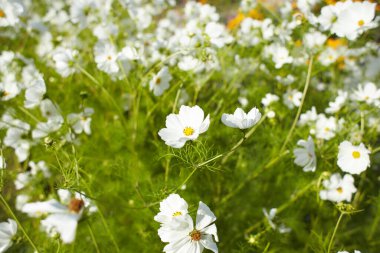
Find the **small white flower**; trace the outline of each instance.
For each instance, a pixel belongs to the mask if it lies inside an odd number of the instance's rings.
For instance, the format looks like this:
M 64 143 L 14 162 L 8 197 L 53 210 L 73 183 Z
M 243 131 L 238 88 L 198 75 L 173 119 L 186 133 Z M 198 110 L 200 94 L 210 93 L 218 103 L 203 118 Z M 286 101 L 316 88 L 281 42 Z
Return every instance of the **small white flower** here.
M 369 156 L 370 152 L 361 142 L 359 146 L 355 146 L 351 143 L 347 141 L 343 141 L 339 146 L 338 159 L 337 163 L 340 168 L 345 172 L 352 174 L 359 174 L 367 169 L 370 165 L 370 160 Z
M 311 109 L 300 115 L 300 118 L 298 124 L 301 126 L 303 126 L 307 124 L 315 122 L 317 120 L 318 116 L 317 112 L 315 107 L 313 106 Z
M 316 170 L 317 162 L 315 153 L 314 142 L 310 135 L 307 141 L 303 140 L 298 140 L 297 145 L 303 147 L 294 149 L 295 161 L 293 162 L 299 166 L 303 167 L 303 171 L 308 172 L 313 172 Z
M 316 123 L 316 137 L 319 139 L 329 140 L 335 136 L 336 132 L 338 129 L 338 125 L 335 118 L 333 117 L 325 118 L 327 117 L 323 114 L 319 114 Z
M 70 125 L 71 125 L 73 129 L 76 134 L 80 134 L 83 132 L 90 136 L 91 132 L 91 120 L 92 122 L 91 116 L 94 112 L 93 108 L 85 108 L 84 111 L 78 114 L 74 113 L 72 113 L 67 116 L 67 120 Z
M 376 101 L 379 101 L 380 97 L 380 89 L 377 88 L 375 84 L 371 82 L 368 82 L 363 85 L 359 83 L 357 90 L 355 90 L 351 97 L 353 100 L 367 103 L 368 105 L 372 105 L 376 103 Z
M 289 55 L 289 51 L 284 47 L 278 44 L 272 44 L 268 46 L 267 46 L 264 51 L 266 55 L 271 56 L 273 61 L 275 64 L 275 68 L 278 69 L 283 68 L 281 67 L 285 64 L 291 63 L 293 62 L 293 58 L 290 56 Z
M 161 129 L 158 133 L 160 137 L 164 140 L 166 144 L 175 148 L 179 148 L 183 147 L 188 140 L 194 140 L 198 138 L 199 134 L 206 132 L 210 124 L 210 116 L 208 115 L 204 119 L 204 112 L 199 106 L 195 106 L 191 107 L 182 105 L 180 109 L 179 114 L 171 114 L 167 116 L 166 121 L 166 128 Z
M 216 47 L 221 48 L 226 44 L 228 44 L 232 42 L 233 41 L 233 37 L 228 34 L 224 26 L 218 23 L 214 22 L 210 22 L 206 25 L 205 32 L 209 37 L 211 44 L 215 45 Z
M 288 90 L 283 96 L 284 103 L 289 109 L 293 109 L 295 107 L 299 107 L 301 103 L 302 95 L 302 93 L 297 90 Z
M 15 1 L 11 1 L 3 0 L 1 1 L 0 2 L 0 27 L 14 26 L 21 22 L 20 21 L 19 17 L 24 11 L 24 10 L 23 6 L 19 3 Z
M 161 223 L 162 225 L 169 224 L 174 220 L 172 219 L 176 219 L 179 217 L 184 217 L 187 213 L 188 215 L 188 205 L 184 199 L 182 198 L 177 194 L 170 194 L 166 199 L 161 202 L 160 203 L 160 211 L 154 218 L 154 220 Z
M 6 101 L 11 99 L 15 97 L 20 93 L 21 89 L 20 89 L 18 84 L 15 79 L 14 75 L 6 75 L 3 81 L 1 82 L 0 83 L 0 100 L 2 101 Z
M 170 81 L 172 80 L 172 76 L 169 71 L 168 67 L 164 66 L 152 79 L 149 84 L 150 88 L 150 90 L 152 90 L 155 96 L 160 96 L 162 95 L 164 91 L 168 89 L 170 85 Z
M 267 93 L 263 99 L 262 97 L 261 103 L 266 107 L 267 107 L 274 102 L 278 101 L 279 99 L 280 98 L 276 95 L 275 94 Z
M 348 93 L 344 91 L 340 90 L 338 91 L 338 95 L 335 100 L 336 101 L 329 102 L 329 107 L 325 109 L 325 112 L 328 113 L 335 113 L 339 111 L 343 106 L 347 99 L 348 95 Z
M 340 202 L 345 201 L 350 202 L 352 198 L 352 194 L 354 194 L 357 190 L 354 185 L 354 179 L 351 175 L 347 174 L 342 178 L 340 174 L 338 173 L 334 173 L 336 174 L 331 175 L 330 179 L 325 180 L 323 181 L 323 185 L 325 189 L 320 191 L 320 198 L 323 200 L 328 200 L 334 202 Z
M 118 59 L 118 55 L 114 46 L 108 43 L 98 43 L 95 47 L 94 51 L 95 55 L 95 61 L 99 69 L 107 73 L 108 74 L 116 74 L 119 70 L 119 66 L 117 61 Z
M 196 72 L 203 68 L 203 65 L 201 61 L 194 57 L 189 55 L 182 57 L 178 64 L 179 69 L 183 70 L 184 71 L 192 71 Z
M 34 79 L 30 86 L 27 87 L 25 93 L 25 98 L 24 107 L 27 108 L 34 108 L 34 107 L 39 105 L 42 100 L 44 95 L 46 92 L 46 86 L 42 76 L 37 77 L 39 78 Z
M 15 235 L 16 235 L 17 231 L 17 225 L 16 221 L 12 219 L 8 219 L 8 222 L 1 222 L 0 225 L 0 253 L 5 252 L 12 246 L 13 242 L 12 240 Z
M 251 127 L 258 123 L 258 122 L 261 118 L 261 114 L 258 109 L 254 107 L 247 113 L 245 113 L 243 109 L 239 108 L 235 110 L 234 114 L 223 114 L 221 120 L 225 125 L 233 128 L 246 129 Z
M 55 67 L 57 72 L 63 77 L 67 77 L 72 74 L 75 73 L 76 69 L 74 67 L 74 58 L 78 53 L 78 51 L 70 49 L 61 48 L 57 50 L 56 51 L 52 57 L 55 63 Z

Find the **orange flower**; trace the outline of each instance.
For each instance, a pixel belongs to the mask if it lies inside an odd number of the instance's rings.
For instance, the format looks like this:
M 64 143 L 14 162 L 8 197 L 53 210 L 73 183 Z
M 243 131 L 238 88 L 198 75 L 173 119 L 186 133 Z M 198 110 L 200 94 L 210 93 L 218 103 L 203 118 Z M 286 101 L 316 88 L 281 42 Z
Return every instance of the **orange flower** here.
M 335 49 L 346 44 L 346 41 L 342 39 L 335 39 L 331 38 L 327 40 L 327 46 L 328 46 Z
M 245 19 L 245 15 L 244 14 L 239 12 L 235 17 L 228 22 L 227 27 L 228 29 L 232 30 L 238 27 L 243 20 Z

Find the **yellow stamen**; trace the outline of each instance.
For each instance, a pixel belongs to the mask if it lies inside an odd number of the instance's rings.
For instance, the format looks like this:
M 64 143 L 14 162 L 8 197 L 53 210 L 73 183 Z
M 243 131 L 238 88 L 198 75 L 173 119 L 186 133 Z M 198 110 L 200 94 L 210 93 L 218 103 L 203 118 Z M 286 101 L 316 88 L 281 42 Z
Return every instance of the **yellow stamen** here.
M 186 136 L 190 136 L 194 133 L 194 129 L 190 127 L 185 127 L 183 131 L 183 132 Z
M 161 78 L 157 78 L 155 83 L 157 84 L 155 85 L 160 85 L 161 81 Z
M 179 211 L 178 211 L 174 213 L 173 212 L 173 217 L 181 216 L 183 214 Z
M 357 159 L 360 158 L 361 154 L 360 156 L 360 152 L 356 151 L 353 151 L 352 154 L 353 158 Z
M 342 187 L 339 187 L 336 189 L 339 194 L 343 193 L 343 191 Z
M 2 18 L 6 17 L 5 13 L 1 8 L 0 10 L 0 18 Z
M 361 27 L 365 24 L 364 20 L 359 20 L 358 23 L 359 27 Z

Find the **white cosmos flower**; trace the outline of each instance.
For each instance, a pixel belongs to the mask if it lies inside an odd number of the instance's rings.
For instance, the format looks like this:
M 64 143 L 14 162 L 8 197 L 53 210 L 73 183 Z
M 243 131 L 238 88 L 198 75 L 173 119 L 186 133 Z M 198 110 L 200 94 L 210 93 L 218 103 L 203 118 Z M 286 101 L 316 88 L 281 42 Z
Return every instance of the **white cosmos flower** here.
M 243 109 L 239 108 L 235 110 L 234 114 L 223 114 L 221 120 L 225 125 L 233 128 L 246 129 L 251 127 L 255 125 L 261 118 L 261 114 L 258 109 L 254 107 L 247 113 L 245 113 Z
M 95 62 L 97 63 L 97 67 L 108 74 L 116 74 L 119 70 L 119 66 L 117 61 L 118 59 L 118 55 L 114 46 L 109 43 L 99 43 L 95 46 L 94 50 L 95 56 Z
M 78 53 L 78 51 L 70 49 L 62 48 L 56 50 L 52 57 L 55 63 L 55 67 L 57 72 L 63 77 L 67 77 L 72 74 L 75 73 L 76 69 L 74 67 L 74 58 Z
M 340 202 L 345 201 L 350 202 L 352 198 L 352 194 L 356 192 L 357 190 L 355 186 L 354 185 L 354 178 L 349 174 L 344 175 L 343 180 L 339 173 L 334 173 L 336 174 L 331 175 L 330 179 L 325 180 L 323 181 L 323 185 L 325 189 L 320 191 L 320 198 L 323 200 L 328 200 L 334 202 Z
M 199 253 L 203 252 L 204 248 L 208 249 L 214 252 L 214 253 L 218 253 L 218 249 L 216 244 L 214 241 L 218 242 L 217 229 L 214 223 L 216 219 L 215 215 L 212 212 L 207 205 L 206 206 L 203 202 L 199 202 L 199 207 L 197 213 L 196 223 L 194 228 L 193 219 L 187 214 L 182 226 L 181 226 L 176 230 L 168 232 L 174 234 L 173 240 L 170 241 L 168 245 L 166 245 L 163 251 L 169 253 L 177 253 L 181 252 L 192 253 Z
M 91 116 L 94 112 L 94 108 L 85 108 L 84 111 L 78 114 L 74 113 L 69 114 L 67 117 L 68 122 L 72 127 L 74 131 L 76 134 L 80 134 L 83 132 L 90 136 L 91 132 L 91 123 L 92 119 Z
M 182 105 L 180 109 L 179 114 L 171 114 L 167 116 L 166 121 L 166 128 L 161 129 L 158 133 L 160 137 L 164 140 L 166 144 L 175 148 L 179 148 L 183 147 L 188 140 L 194 140 L 198 138 L 199 134 L 206 132 L 209 126 L 210 122 L 210 116 L 208 115 L 204 119 L 204 113 L 202 109 L 197 105 L 192 107 Z
M 336 132 L 338 129 L 338 125 L 335 118 L 334 117 L 330 117 L 328 118 L 323 114 L 319 114 L 316 123 L 316 137 L 319 139 L 329 140 L 335 136 Z
M 359 84 L 357 90 L 356 89 L 350 98 L 356 101 L 364 102 L 370 105 L 375 104 L 380 98 L 380 89 L 376 87 L 376 85 L 375 84 L 371 82 L 368 82 L 364 84 L 365 85 Z
M 199 72 L 204 66 L 202 62 L 193 56 L 188 55 L 183 57 L 182 57 L 178 64 L 179 69 L 183 70 L 184 71 L 190 71 Z
M 38 105 L 39 105 L 42 100 L 44 95 L 46 92 L 46 86 L 42 76 L 39 76 L 39 77 L 33 80 L 30 86 L 27 87 L 25 92 L 25 96 L 24 107 L 27 108 L 33 108 Z
M 263 99 L 262 97 L 261 103 L 266 107 L 267 107 L 274 102 L 278 101 L 279 99 L 280 98 L 276 95 L 275 94 L 267 93 Z
M 329 102 L 329 107 L 325 109 L 325 112 L 328 113 L 335 113 L 339 111 L 343 106 L 347 99 L 348 95 L 349 94 L 345 91 L 341 90 L 338 91 L 338 95 L 335 100 L 336 101 Z
M 14 75 L 6 75 L 3 81 L 1 82 L 0 83 L 0 100 L 2 101 L 6 101 L 11 99 L 15 97 L 20 93 L 21 89 L 20 89 L 18 84 L 15 79 Z
M 186 201 L 177 194 L 170 194 L 166 199 L 161 202 L 160 203 L 160 211 L 154 218 L 154 220 L 161 223 L 162 225 L 169 224 L 175 219 L 179 217 L 184 217 L 187 213 L 188 215 L 188 205 Z
M 17 25 L 20 21 L 19 17 L 24 11 L 24 10 L 23 6 L 19 3 L 15 1 L 1 0 L 0 1 L 0 27 L 14 26 Z
M 293 61 L 293 59 L 290 55 L 289 57 L 289 52 L 286 47 L 282 46 L 278 44 L 271 44 L 264 49 L 264 53 L 268 56 L 271 56 L 273 61 L 275 64 L 275 68 L 278 69 L 283 68 L 281 67 L 285 64 L 292 63 Z
M 297 145 L 303 147 L 294 149 L 295 161 L 293 162 L 299 166 L 303 167 L 303 171 L 308 172 L 313 172 L 316 170 L 317 162 L 315 152 L 314 142 L 311 136 L 309 136 L 307 141 L 303 140 L 298 140 Z
M 51 133 L 58 131 L 61 127 L 63 123 L 63 118 L 58 111 L 58 109 L 56 105 L 49 99 L 43 99 L 45 100 L 41 101 L 40 108 L 42 114 L 46 119 L 47 117 L 47 122 L 38 122 L 35 129 L 32 132 L 32 137 L 33 139 L 37 139 L 45 137 Z
M 215 45 L 216 47 L 221 48 L 226 44 L 228 44 L 232 42 L 233 41 L 233 37 L 228 34 L 225 28 L 225 26 L 215 22 L 210 22 L 206 25 L 205 32 L 209 37 L 211 44 Z
M 337 163 L 340 168 L 345 172 L 352 174 L 359 174 L 367 169 L 370 165 L 370 160 L 369 156 L 370 152 L 361 142 L 359 146 L 355 146 L 351 143 L 347 141 L 343 141 L 339 146 L 338 159 Z
M 300 119 L 299 119 L 298 123 L 300 126 L 304 126 L 305 125 L 316 121 L 318 117 L 318 115 L 315 107 L 313 106 L 311 109 L 300 115 Z
M 350 253 L 347 251 L 339 251 L 336 253 Z M 362 253 L 358 250 L 354 250 L 354 253 Z
M 303 94 L 299 91 L 294 89 L 295 90 L 289 90 L 283 95 L 283 99 L 284 103 L 289 109 L 293 109 L 295 107 L 299 107 L 301 103 L 302 95 Z
M 162 95 L 164 91 L 168 89 L 170 85 L 170 81 L 172 80 L 172 76 L 169 71 L 168 67 L 164 66 L 152 79 L 149 84 L 151 92 L 152 90 L 155 96 L 160 96 Z
M 57 194 L 61 197 L 61 202 L 53 199 L 47 201 L 39 202 L 27 203 L 22 206 L 22 212 L 26 213 L 32 217 L 39 217 L 43 215 L 48 215 L 45 219 L 41 220 L 41 227 L 47 232 L 49 236 L 54 236 L 57 232 L 64 243 L 71 243 L 74 241 L 78 222 L 82 216 L 86 203 L 85 199 L 83 195 L 77 194 L 73 196 L 66 190 L 60 189 Z
M 26 159 L 29 155 L 30 143 L 28 139 L 27 141 L 27 137 L 29 133 L 30 127 L 29 125 L 25 123 L 20 121 L 21 124 L 16 125 L 19 127 L 12 127 L 8 128 L 4 141 L 5 146 L 11 147 L 14 149 L 20 163 L 21 162 L 22 162 L 26 160 Z
M 350 40 L 354 40 L 361 34 L 365 31 L 369 29 L 373 28 L 377 26 L 376 22 L 374 21 L 375 15 L 376 3 L 372 3 L 368 1 L 361 2 L 354 2 L 350 4 L 343 10 L 338 14 L 338 18 L 331 28 L 331 32 L 334 33 L 340 37 L 345 37 Z
M 317 19 L 322 28 L 322 30 L 326 30 L 330 29 L 337 20 L 338 19 L 338 15 L 350 5 L 352 4 L 352 0 L 350 0 L 342 2 L 341 0 L 333 5 L 327 5 L 323 7 L 322 7 L 320 16 Z
M 17 231 L 17 225 L 16 221 L 12 219 L 8 219 L 8 222 L 1 222 L 0 225 L 0 253 L 6 252 L 12 245 L 13 243 L 12 238 L 16 235 Z

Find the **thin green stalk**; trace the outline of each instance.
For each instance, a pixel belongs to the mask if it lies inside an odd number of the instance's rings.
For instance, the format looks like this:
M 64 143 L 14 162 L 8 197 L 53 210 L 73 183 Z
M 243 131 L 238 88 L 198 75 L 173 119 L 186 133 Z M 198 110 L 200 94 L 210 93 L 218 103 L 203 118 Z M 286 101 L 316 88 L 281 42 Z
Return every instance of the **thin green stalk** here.
M 380 147 L 376 147 L 378 148 L 373 149 L 371 153 L 372 155 L 380 151 Z
M 309 64 L 306 81 L 302 96 L 301 102 L 299 107 L 297 113 L 290 130 L 289 131 L 284 143 L 283 144 L 281 148 L 280 153 L 282 153 L 286 147 L 286 146 L 290 140 L 297 123 L 302 110 L 303 105 L 305 100 L 306 94 L 307 93 L 311 78 L 311 75 L 313 63 L 313 58 L 311 55 L 310 59 Z
M 39 251 L 34 243 L 28 235 L 18 219 L 10 207 L 7 202 L 4 198 L 2 194 L 0 194 L 0 199 L 2 200 L 3 204 L 8 210 L 12 217 L 16 222 L 18 225 L 18 226 L 23 233 L 24 235 L 27 239 L 32 247 L 33 247 L 34 251 L 38 253 Z
M 100 82 L 96 79 L 88 72 L 83 68 L 81 66 L 77 65 L 77 68 L 91 80 L 96 84 L 99 86 L 102 86 Z
M 308 184 L 294 195 L 292 195 L 291 199 L 277 208 L 276 215 L 277 215 L 285 210 L 292 204 L 296 201 L 306 193 L 308 192 L 310 188 L 314 186 L 317 182 L 318 181 L 312 181 L 312 182 Z M 265 216 L 261 221 L 251 226 L 245 230 L 246 235 L 248 233 L 249 233 L 255 229 L 260 226 L 261 223 L 265 222 L 266 218 Z
M 330 240 L 330 243 L 329 244 L 327 253 L 330 253 L 332 245 L 333 245 L 334 239 L 336 233 L 342 218 L 344 214 L 345 213 L 341 212 L 337 222 L 334 229 L 332 236 Z
M 231 198 L 237 194 L 245 185 L 245 184 L 249 182 L 261 174 L 262 172 L 271 167 L 276 163 L 284 156 L 288 154 L 290 152 L 287 150 L 278 156 L 272 159 L 260 170 L 256 171 L 256 170 L 246 177 L 246 180 L 242 181 L 234 190 L 227 195 L 221 200 L 221 204 L 225 203 Z
M 100 250 L 97 242 L 92 229 L 88 221 L 87 224 L 89 231 L 91 237 L 95 247 L 97 253 L 100 253 Z
M 27 115 L 36 122 L 37 122 L 37 123 L 41 121 L 38 119 L 32 114 L 22 106 L 18 106 L 18 107 L 21 111 Z

